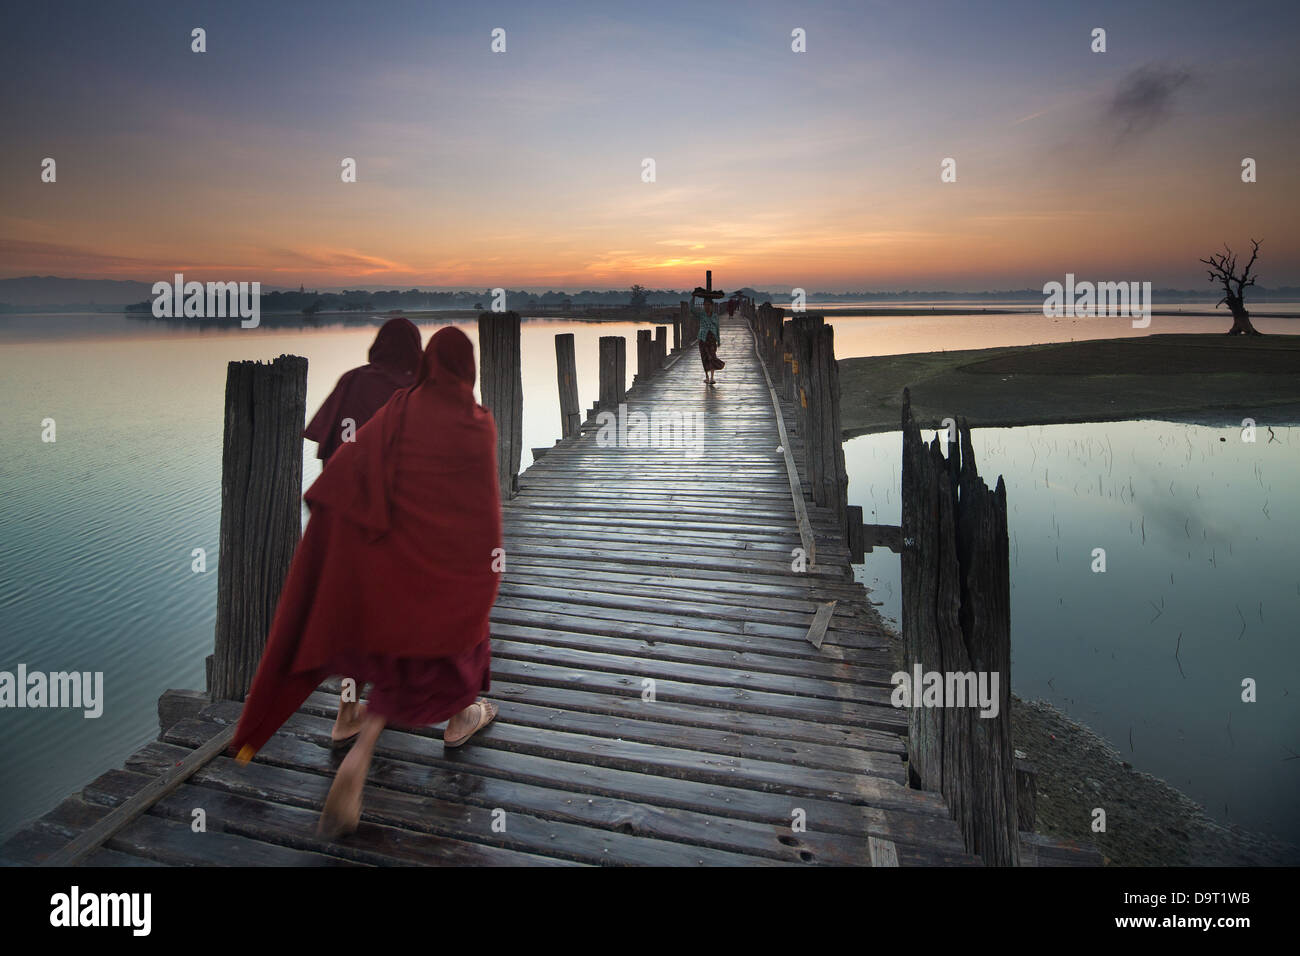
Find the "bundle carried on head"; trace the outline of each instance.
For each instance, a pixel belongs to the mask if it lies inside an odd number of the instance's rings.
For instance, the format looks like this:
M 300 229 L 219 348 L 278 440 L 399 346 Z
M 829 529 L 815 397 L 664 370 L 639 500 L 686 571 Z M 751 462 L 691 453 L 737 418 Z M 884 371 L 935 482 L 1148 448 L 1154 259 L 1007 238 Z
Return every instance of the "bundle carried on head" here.
M 725 297 L 725 293 L 721 290 L 712 290 L 697 286 L 692 293 L 692 298 L 696 297 L 710 299 L 719 299 Z

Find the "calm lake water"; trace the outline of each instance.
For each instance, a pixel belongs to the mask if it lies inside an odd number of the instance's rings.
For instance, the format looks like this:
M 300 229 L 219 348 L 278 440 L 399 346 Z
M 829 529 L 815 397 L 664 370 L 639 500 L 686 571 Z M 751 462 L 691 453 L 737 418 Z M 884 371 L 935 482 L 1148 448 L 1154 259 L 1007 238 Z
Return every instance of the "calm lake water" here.
M 344 371 L 362 362 L 379 322 L 302 329 L 169 326 L 113 314 L 69 315 L 0 315 L 0 368 L 6 391 L 0 430 L 0 669 L 104 671 L 106 704 L 98 720 L 67 710 L 0 711 L 0 839 L 156 737 L 156 699 L 166 688 L 201 688 L 214 627 L 225 363 L 294 353 L 307 356 L 309 417 Z M 1165 777 L 1231 820 L 1298 837 L 1293 802 L 1300 761 L 1284 762 L 1297 741 L 1297 654 L 1291 638 L 1300 594 L 1294 544 L 1300 500 L 1288 481 L 1300 458 L 1296 429 L 1275 429 L 1278 442 L 1242 446 L 1234 430 L 1142 423 L 976 432 L 982 472 L 1006 475 L 1012 508 L 1015 687 L 1020 694 L 1046 697 L 1117 744 L 1138 767 Z M 834 318 L 839 357 L 1140 334 L 1124 320 L 1052 321 L 1031 315 L 992 316 L 976 311 L 964 316 Z M 526 321 L 523 327 L 525 448 L 550 446 L 560 433 L 553 335 L 575 333 L 581 407 L 591 407 L 597 391 L 597 338 L 621 333 L 634 357 L 636 324 Z M 897 522 L 898 436 L 880 434 L 848 442 L 851 499 L 885 522 Z M 885 557 L 861 569 L 888 611 L 897 598 L 897 559 Z M 1223 331 L 1226 319 L 1157 319 L 1149 331 Z M 1237 704 L 1245 675 L 1260 680 L 1259 704 Z M 1108 573 L 1088 572 L 1092 547 L 1107 547 Z M 313 444 L 304 448 L 304 484 L 320 473 Z M 1293 331 L 1295 319 L 1259 320 L 1261 331 Z M 191 551 L 207 549 L 207 573 L 191 572 Z M 57 442 L 39 440 L 44 418 L 56 420 Z M 1135 543 L 1129 521 L 1144 521 L 1146 544 Z M 440 323 L 420 324 L 425 341 Z
M 1254 444 L 1243 442 L 1240 425 L 1215 427 L 1159 421 L 973 429 L 972 440 L 980 472 L 991 485 L 1000 474 L 1006 481 L 1011 559 L 1012 687 L 1024 699 L 1044 699 L 1107 739 L 1135 767 L 1164 779 L 1203 804 L 1211 816 L 1299 842 L 1300 738 L 1300 653 L 1295 622 L 1300 618 L 1300 483 L 1300 428 L 1260 424 Z M 901 435 L 896 432 L 855 438 L 845 443 L 850 503 L 861 505 L 869 523 L 898 524 Z M 877 549 L 855 570 L 888 620 L 900 620 L 899 556 Z M 1257 703 L 1241 701 L 1245 677 L 1257 683 Z M 1105 550 L 1105 573 L 1092 571 L 1096 548 Z

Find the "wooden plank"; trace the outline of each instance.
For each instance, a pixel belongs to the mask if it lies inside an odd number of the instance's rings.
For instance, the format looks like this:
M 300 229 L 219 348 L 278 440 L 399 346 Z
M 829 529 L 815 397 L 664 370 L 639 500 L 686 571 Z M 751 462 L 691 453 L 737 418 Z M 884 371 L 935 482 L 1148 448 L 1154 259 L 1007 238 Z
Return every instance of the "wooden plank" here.
M 816 566 L 816 547 L 803 496 L 802 487 L 790 448 L 790 444 L 780 404 L 765 367 L 763 367 L 763 374 L 768 386 L 777 424 L 780 447 L 783 451 L 786 470 L 790 486 L 793 505 L 802 547 L 810 569 Z M 754 347 L 757 358 L 757 345 L 755 341 Z
M 820 605 L 809 628 L 806 636 L 808 641 L 816 648 L 820 650 L 826 635 L 827 628 L 830 622 L 836 603 L 833 601 Z M 889 683 L 889 676 L 885 675 L 885 682 Z
M 869 837 L 870 862 L 872 867 L 899 867 L 897 850 L 893 842 L 873 837 Z
M 63 849 L 47 858 L 43 865 L 54 867 L 75 865 L 94 850 L 109 840 L 160 800 L 177 789 L 195 772 L 229 746 L 236 729 L 233 725 L 218 732 L 165 775 L 155 778 L 111 813 L 77 837 Z
M 158 802 L 151 816 L 139 820 L 141 827 L 157 827 L 161 820 L 168 820 L 188 831 L 184 848 L 201 847 L 210 840 L 248 840 L 247 847 L 233 862 L 239 865 L 285 865 L 284 858 L 291 854 L 299 859 L 298 865 L 330 865 L 347 864 L 386 865 L 420 863 L 440 865 L 569 865 L 565 862 L 499 847 L 476 844 L 369 823 L 364 820 L 356 832 L 342 841 L 330 841 L 315 835 L 319 810 L 289 806 L 188 784 Z M 117 800 L 119 787 L 132 785 L 131 779 L 141 776 L 127 771 L 113 771 L 101 778 L 86 795 L 108 801 Z M 193 808 L 204 809 L 207 829 L 202 835 L 188 832 Z
M 594 715 L 595 719 L 586 725 L 587 732 L 596 733 L 601 726 L 636 740 L 639 732 L 627 726 L 630 721 L 651 721 L 656 726 L 669 725 L 681 728 L 678 733 L 723 730 L 742 736 L 737 746 L 765 753 L 764 740 L 770 739 L 796 763 L 805 760 L 813 761 L 821 754 L 838 754 L 857 749 L 891 753 L 901 757 L 907 751 L 897 734 L 838 724 L 827 721 L 811 721 L 738 711 L 725 711 L 703 705 L 658 701 L 649 716 L 639 697 L 617 696 L 578 689 L 516 682 L 494 677 L 492 692 L 495 699 L 529 703 L 564 713 L 569 721 L 580 727 L 583 715 Z M 855 766 L 855 758 L 841 760 L 839 766 Z M 676 738 L 666 732 L 665 740 Z
M 870 551 L 879 546 L 883 546 L 895 553 L 902 553 L 902 531 L 901 526 L 873 524 L 861 525 L 861 534 L 864 551 Z
M 714 814 L 788 828 L 794 805 L 807 810 L 810 830 L 859 837 L 867 832 L 900 842 L 918 826 L 940 827 L 940 832 L 954 833 L 944 805 L 937 795 L 904 788 L 889 791 L 899 800 L 868 806 L 801 796 L 795 805 L 791 795 L 647 774 L 478 747 L 460 749 L 447 754 L 415 734 L 385 732 L 376 748 L 375 774 L 387 773 L 387 760 L 397 759 L 437 768 L 456 776 L 448 782 L 461 788 L 467 800 L 487 785 L 482 778 L 487 777 L 551 788 L 574 789 L 590 798 L 601 795 L 645 804 Z M 299 714 L 292 717 L 255 760 L 274 763 L 275 746 L 294 736 L 312 739 L 323 760 L 328 760 L 327 742 L 332 720 Z M 195 732 L 194 721 L 184 721 L 168 733 L 167 741 L 181 742 Z M 229 716 L 238 712 L 238 706 L 222 702 L 208 712 Z M 423 773 L 424 787 L 434 782 Z M 295 747 L 293 760 L 297 762 L 299 749 Z
M 462 844 L 478 844 L 586 864 L 747 866 L 799 861 L 796 855 L 788 854 L 781 860 L 670 841 L 656 835 L 593 827 L 535 815 L 519 803 L 476 805 L 430 793 L 414 793 L 372 783 L 366 787 L 363 820 L 396 830 L 451 839 Z M 226 760 L 209 766 L 194 782 L 209 789 L 266 802 L 317 811 L 328 786 L 328 778 L 306 769 L 255 763 L 241 768 Z M 137 760 L 137 767 L 146 770 L 161 764 L 176 748 L 160 744 L 153 750 L 149 764 Z
M 655 678 L 657 700 L 673 703 L 699 704 L 718 708 L 816 721 L 822 720 L 851 726 L 898 732 L 905 725 L 907 716 L 891 706 L 754 690 L 744 686 L 715 686 L 711 684 L 669 679 L 653 673 L 647 675 Z M 536 660 L 518 661 L 508 658 L 499 658 L 494 661 L 493 670 L 513 681 L 584 689 L 630 696 L 639 695 L 642 688 L 638 677 L 613 671 L 585 670 Z
M 853 733 L 853 746 L 828 742 L 825 728 L 811 737 L 812 741 L 780 737 L 769 719 L 762 723 L 727 720 L 712 726 L 668 722 L 660 717 L 680 716 L 687 709 L 673 704 L 648 707 L 638 698 L 609 713 L 609 698 L 599 696 L 599 703 L 578 710 L 570 702 L 582 699 L 579 693 L 565 691 L 566 707 L 546 706 L 547 697 L 535 694 L 540 688 L 499 682 L 493 683 L 492 696 L 500 707 L 500 721 L 524 727 L 546 728 L 590 736 L 665 745 L 673 748 L 825 769 L 869 773 L 874 766 L 886 768 L 892 778 L 901 764 L 899 750 L 891 745 L 897 740 L 882 734 Z M 332 718 L 337 708 L 337 697 L 319 691 L 311 696 L 302 709 L 306 713 Z M 870 750 L 872 743 L 888 749 Z

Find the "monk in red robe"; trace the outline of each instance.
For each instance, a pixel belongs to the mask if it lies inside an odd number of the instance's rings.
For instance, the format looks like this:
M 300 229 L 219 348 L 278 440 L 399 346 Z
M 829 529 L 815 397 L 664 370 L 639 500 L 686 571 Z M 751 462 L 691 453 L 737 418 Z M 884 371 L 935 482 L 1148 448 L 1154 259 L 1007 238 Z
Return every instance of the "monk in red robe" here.
M 304 437 L 318 444 L 317 457 L 325 461 L 382 407 L 397 389 L 412 386 L 421 364 L 421 344 L 419 329 L 406 318 L 393 318 L 383 324 L 369 350 L 367 364 L 345 372 L 304 431 Z
M 399 391 L 348 443 L 343 443 L 304 497 L 313 513 L 290 567 L 264 652 L 231 746 L 246 763 L 327 676 L 346 673 L 373 685 L 355 745 L 339 767 L 321 818 L 321 832 L 332 838 L 355 830 L 360 818 L 363 786 L 377 740 L 386 723 L 419 727 L 450 719 L 443 736 L 444 747 L 457 747 L 496 717 L 497 707 L 479 697 L 490 682 L 489 614 L 496 598 L 503 534 L 496 461 L 496 430 L 491 414 L 473 400 L 475 367 L 472 343 L 460 330 L 448 326 L 430 338 L 415 385 Z
M 304 431 L 304 437 L 318 444 L 317 457 L 326 463 L 342 443 L 353 441 L 356 433 L 390 398 L 397 389 L 411 387 L 420 368 L 422 354 L 419 329 L 411 322 L 401 317 L 388 320 L 381 326 L 369 351 L 367 364 L 350 370 L 343 375 Z M 353 678 L 345 681 L 331 738 L 334 747 L 342 747 L 354 741 L 360 730 L 364 707 L 359 701 L 360 689 Z

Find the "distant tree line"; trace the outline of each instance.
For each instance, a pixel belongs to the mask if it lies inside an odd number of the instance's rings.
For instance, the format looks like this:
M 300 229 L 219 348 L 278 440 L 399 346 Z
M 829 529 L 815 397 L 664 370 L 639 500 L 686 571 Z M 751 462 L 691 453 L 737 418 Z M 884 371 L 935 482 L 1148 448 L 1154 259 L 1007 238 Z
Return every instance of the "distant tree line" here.
M 341 292 L 279 291 L 262 294 L 260 308 L 263 313 L 294 313 L 308 315 L 326 313 L 449 310 L 481 311 L 492 306 L 493 290 L 434 291 L 415 288 L 407 290 L 345 290 Z M 586 290 L 581 292 L 505 290 L 505 308 L 518 311 L 572 311 L 595 307 L 629 307 L 637 310 L 674 305 L 690 298 L 690 290 L 652 290 L 636 284 L 629 290 Z M 969 300 L 1005 301 L 1010 300 L 1042 301 L 1043 293 L 1037 289 L 964 292 L 909 290 L 895 292 L 851 291 L 838 292 L 816 291 L 806 293 L 806 302 L 862 301 Z M 777 305 L 789 304 L 791 289 L 763 291 L 746 287 L 728 292 L 746 295 L 756 302 L 769 301 Z M 1292 301 L 1300 299 L 1300 288 L 1284 287 L 1268 290 L 1257 287 L 1252 294 L 1259 301 Z M 1205 292 L 1159 288 L 1152 293 L 1156 301 L 1203 301 Z M 53 307 L 9 306 L 0 303 L 0 312 L 47 311 Z M 127 312 L 151 312 L 152 299 L 124 307 Z

